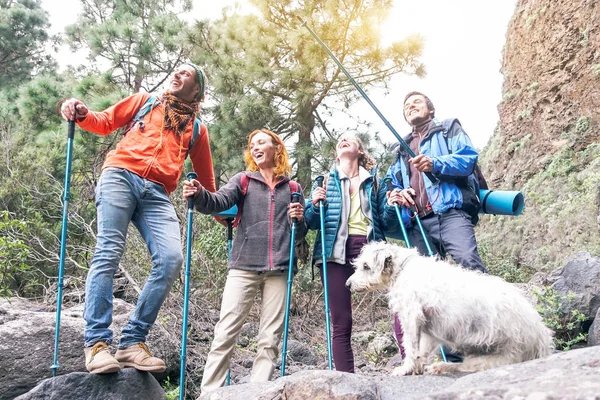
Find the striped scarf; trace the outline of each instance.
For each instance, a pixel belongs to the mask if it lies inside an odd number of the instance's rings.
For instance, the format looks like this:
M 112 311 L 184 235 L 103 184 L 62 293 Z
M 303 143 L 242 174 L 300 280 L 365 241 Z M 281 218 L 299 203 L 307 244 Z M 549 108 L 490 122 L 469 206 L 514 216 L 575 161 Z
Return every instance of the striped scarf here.
M 188 124 L 193 120 L 198 109 L 198 101 L 187 102 L 177 97 L 172 95 L 167 92 L 162 97 L 165 113 L 165 128 L 173 131 L 179 137 L 185 130 Z

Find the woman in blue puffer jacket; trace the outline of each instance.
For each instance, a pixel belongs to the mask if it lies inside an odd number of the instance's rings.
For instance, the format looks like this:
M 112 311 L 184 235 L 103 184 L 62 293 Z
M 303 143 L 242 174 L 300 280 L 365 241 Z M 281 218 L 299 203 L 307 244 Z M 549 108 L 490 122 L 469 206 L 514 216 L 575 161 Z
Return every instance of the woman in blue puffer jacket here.
M 385 185 L 379 185 L 375 174 L 370 173 L 374 168 L 374 161 L 365 150 L 362 141 L 353 134 L 344 134 L 336 144 L 336 167 L 329 173 L 325 182 L 325 188 L 314 186 L 311 195 L 311 202 L 305 207 L 305 219 L 309 229 L 320 230 L 320 214 L 319 201 L 322 200 L 325 208 L 325 251 L 327 262 L 329 304 L 333 329 L 332 340 L 333 358 L 336 370 L 346 372 L 354 372 L 354 358 L 351 346 L 352 318 L 351 293 L 345 285 L 346 281 L 354 271 L 351 263 L 367 242 L 385 240 L 383 231 L 387 229 L 386 220 L 396 218 L 395 211 L 387 202 Z M 320 232 L 314 245 L 313 264 L 320 267 L 322 263 L 322 246 Z M 323 272 L 321 267 L 321 278 L 323 281 Z

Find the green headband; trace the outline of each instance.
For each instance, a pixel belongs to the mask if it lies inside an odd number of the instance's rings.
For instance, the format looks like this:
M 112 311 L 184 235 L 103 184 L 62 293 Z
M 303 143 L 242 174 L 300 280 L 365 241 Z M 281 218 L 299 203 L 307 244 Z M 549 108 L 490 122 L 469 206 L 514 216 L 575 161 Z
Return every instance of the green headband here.
M 198 83 L 200 87 L 200 90 L 198 94 L 195 99 L 196 100 L 201 100 L 204 95 L 205 87 L 205 76 L 203 70 L 198 66 L 194 64 L 190 63 L 184 63 L 194 68 L 196 72 L 196 83 Z

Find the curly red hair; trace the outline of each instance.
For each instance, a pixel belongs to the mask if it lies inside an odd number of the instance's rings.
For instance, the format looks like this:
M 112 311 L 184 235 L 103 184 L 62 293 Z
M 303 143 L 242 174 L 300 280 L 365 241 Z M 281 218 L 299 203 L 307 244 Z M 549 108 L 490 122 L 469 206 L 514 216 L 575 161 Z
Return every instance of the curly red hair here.
M 285 176 L 289 176 L 291 173 L 291 167 L 289 161 L 289 157 L 284 143 L 278 135 L 266 129 L 259 129 L 261 130 L 256 130 L 250 133 L 248 140 L 247 147 L 244 153 L 244 160 L 247 170 L 254 172 L 259 169 L 252 157 L 250 151 L 250 145 L 253 137 L 260 132 L 264 133 L 271 137 L 272 142 L 276 149 L 274 157 L 275 164 L 274 173 L 276 177 Z

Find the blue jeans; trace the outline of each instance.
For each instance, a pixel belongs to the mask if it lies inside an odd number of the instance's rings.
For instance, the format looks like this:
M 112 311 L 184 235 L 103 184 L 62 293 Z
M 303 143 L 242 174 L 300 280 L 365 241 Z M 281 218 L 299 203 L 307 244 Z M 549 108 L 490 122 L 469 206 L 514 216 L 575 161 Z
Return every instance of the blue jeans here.
M 159 310 L 180 270 L 183 260 L 180 239 L 180 225 L 173 206 L 163 186 L 145 179 L 124 169 L 112 168 L 104 168 L 96 189 L 97 225 L 97 241 L 93 259 L 86 281 L 86 291 L 84 317 L 86 324 L 84 332 L 85 346 L 89 347 L 100 341 L 112 343 L 113 335 L 110 326 L 112 321 L 113 301 L 113 279 L 124 250 L 129 222 L 133 222 L 148 246 L 151 256 L 153 267 L 127 325 L 122 331 L 119 346 L 120 350 L 145 340 L 149 330 L 156 320 Z

